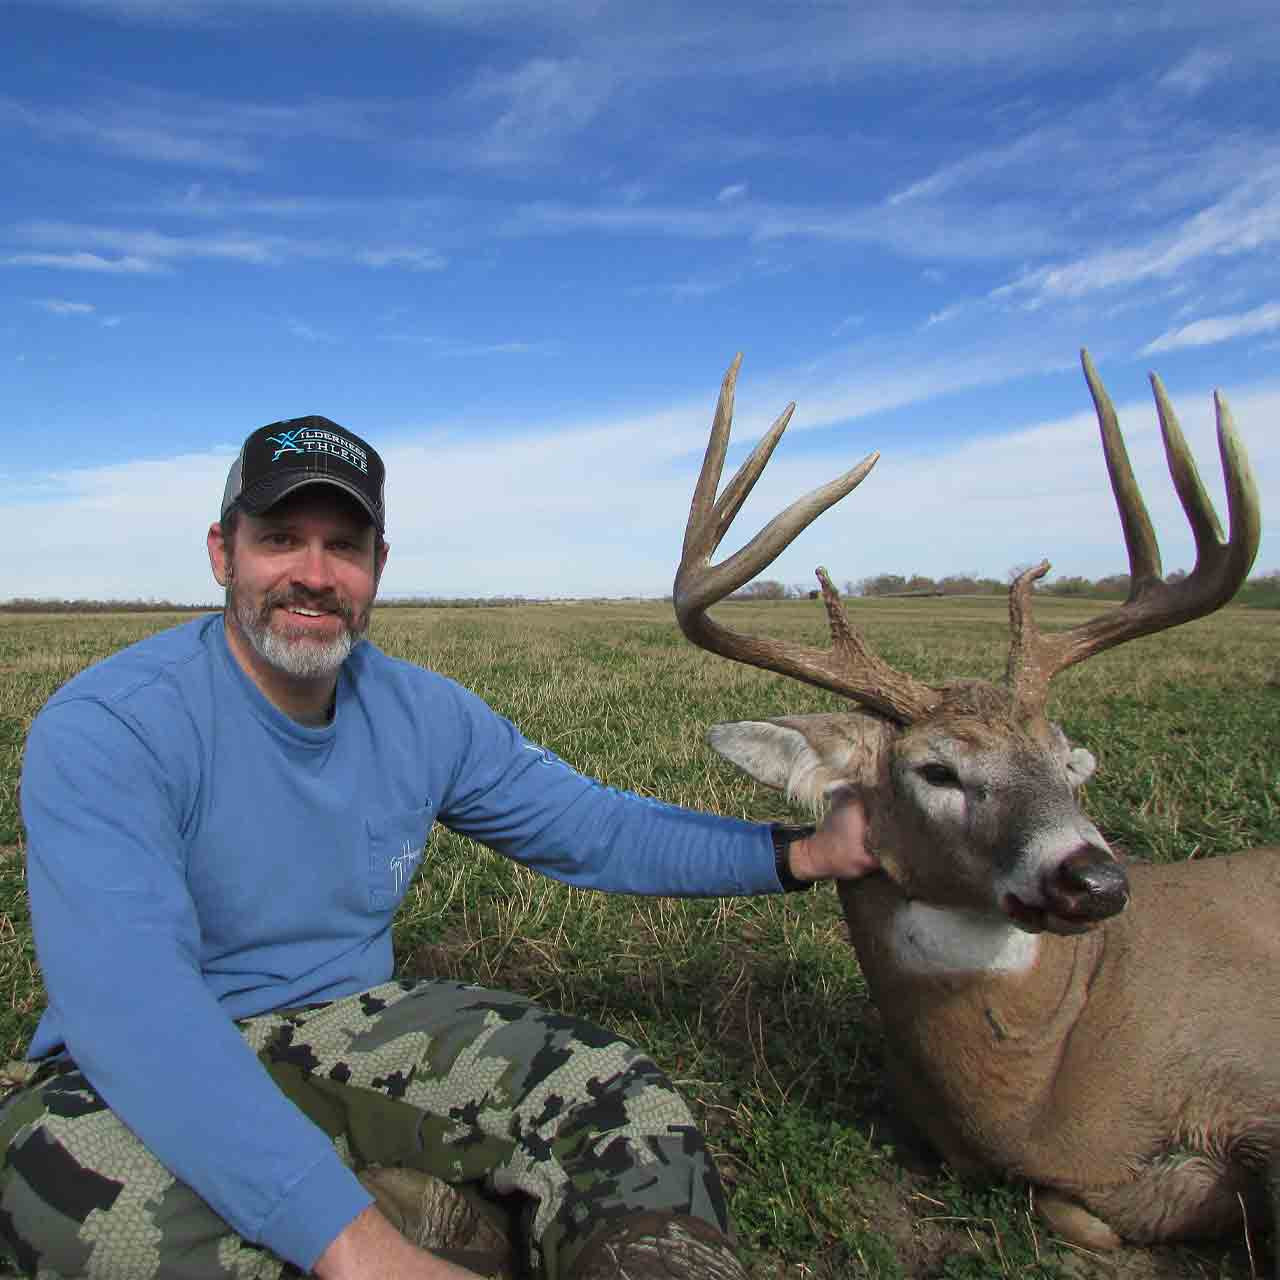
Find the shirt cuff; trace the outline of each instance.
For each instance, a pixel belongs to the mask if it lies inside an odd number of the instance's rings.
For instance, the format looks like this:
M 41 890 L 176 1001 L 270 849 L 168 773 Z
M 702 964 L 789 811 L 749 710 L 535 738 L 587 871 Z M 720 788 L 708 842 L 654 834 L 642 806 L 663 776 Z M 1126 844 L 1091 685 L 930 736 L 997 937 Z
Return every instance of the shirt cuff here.
M 335 1154 L 332 1158 L 319 1161 L 298 1180 L 262 1225 L 259 1242 L 309 1274 L 317 1259 L 332 1242 L 374 1199 Z

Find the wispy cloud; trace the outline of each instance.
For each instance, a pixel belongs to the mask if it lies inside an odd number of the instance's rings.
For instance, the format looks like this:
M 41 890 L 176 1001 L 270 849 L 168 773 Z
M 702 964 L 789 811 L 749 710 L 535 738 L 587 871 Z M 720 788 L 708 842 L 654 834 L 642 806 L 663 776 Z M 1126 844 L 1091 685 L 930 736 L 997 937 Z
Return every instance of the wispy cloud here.
M 290 318 L 286 323 L 286 327 L 291 335 L 312 343 L 331 343 L 337 341 L 334 336 L 300 320 Z
M 114 274 L 145 274 L 159 272 L 165 269 L 155 262 L 131 256 L 116 258 L 105 258 L 96 254 L 81 251 L 66 253 L 22 253 L 10 255 L 0 260 L 0 264 L 9 266 L 47 268 Z
M 945 210 L 932 205 L 903 211 L 874 203 L 841 208 L 789 206 L 742 199 L 712 208 L 694 205 L 576 205 L 547 201 L 529 204 L 516 211 L 504 229 L 509 235 L 564 234 L 589 230 L 605 234 L 655 234 L 694 239 L 736 238 L 756 242 L 791 239 L 833 243 L 881 245 L 909 257 L 930 259 L 1005 260 L 1042 255 L 1062 245 L 1056 232 L 1034 217 L 1032 209 L 992 204 L 981 225 L 969 220 L 950 220 Z
M 415 345 L 424 348 L 427 354 L 447 358 L 469 358 L 499 355 L 518 355 L 523 356 L 554 351 L 552 344 L 517 340 L 483 343 L 460 342 L 435 336 L 409 333 L 385 334 L 386 341 Z
M 564 141 L 584 129 L 598 114 L 611 93 L 611 77 L 605 67 L 580 60 L 539 57 L 529 61 L 513 71 L 486 70 L 479 75 L 458 104 L 480 113 L 483 120 L 473 138 L 459 140 L 457 162 L 491 168 L 523 167 L 550 152 L 557 151 Z
M 1273 162 L 1253 178 L 1241 183 L 1221 198 L 1168 230 L 1162 230 L 1128 246 L 1107 248 L 1069 262 L 1035 268 L 996 292 L 1034 307 L 1052 299 L 1072 299 L 1150 279 L 1166 280 L 1194 265 L 1252 251 L 1280 240 L 1280 163 Z
M 356 252 L 356 260 L 366 265 L 378 268 L 390 266 L 400 266 L 419 271 L 435 271 L 444 269 L 448 264 L 448 259 L 431 249 L 418 247 L 389 247 L 364 249 Z
M 222 260 L 253 266 L 273 266 L 296 260 L 346 261 L 375 268 L 396 267 L 420 271 L 446 268 L 448 260 L 432 249 L 419 246 L 356 246 L 337 239 L 251 233 L 232 230 L 210 234 L 178 235 L 151 230 L 38 220 L 18 226 L 13 235 L 25 242 L 66 250 L 62 252 L 27 252 L 2 260 L 13 266 L 48 266 L 118 272 L 157 272 L 171 269 L 172 264 L 188 260 Z M 104 258 L 81 246 L 110 250 L 123 256 Z
M 71 316 L 82 316 L 91 314 L 97 309 L 93 304 L 59 299 L 36 299 L 33 304 L 54 315 Z
M 1193 96 L 1221 77 L 1232 62 L 1230 54 L 1218 50 L 1198 49 L 1183 59 L 1162 76 L 1159 83 L 1162 87 Z
M 1143 347 L 1143 355 L 1182 348 L 1202 346 L 1280 330 L 1280 303 L 1269 303 L 1240 314 L 1208 317 L 1168 331 Z
M 195 96 L 121 86 L 111 95 L 77 108 L 37 103 L 0 95 L 0 126 L 20 127 L 51 141 L 79 143 L 156 164 L 250 174 L 263 168 L 270 148 L 306 138 L 367 142 L 373 135 L 372 122 L 387 112 L 386 103 L 320 99 L 290 103 L 223 102 Z

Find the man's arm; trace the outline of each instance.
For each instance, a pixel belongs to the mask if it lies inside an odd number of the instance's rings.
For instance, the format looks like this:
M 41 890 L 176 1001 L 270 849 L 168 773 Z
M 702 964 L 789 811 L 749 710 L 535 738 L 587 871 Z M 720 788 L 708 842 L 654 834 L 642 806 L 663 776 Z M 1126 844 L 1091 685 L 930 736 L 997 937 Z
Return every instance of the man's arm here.
M 524 739 L 517 729 L 473 695 L 457 689 L 460 747 L 452 786 L 442 798 L 439 820 L 549 875 L 580 886 L 618 892 L 675 896 L 736 896 L 777 892 L 779 884 L 769 826 L 686 809 L 610 788 L 580 774 L 549 751 Z M 840 793 L 827 820 L 794 854 L 793 873 L 799 878 L 856 877 L 876 868 L 863 846 L 866 828 L 860 803 L 850 792 Z
M 337 1156 L 330 1140 L 282 1094 L 209 990 L 200 971 L 200 924 L 186 884 L 181 832 L 187 799 L 181 758 L 160 761 L 132 727 L 98 703 L 81 700 L 56 705 L 39 715 L 28 737 L 22 784 L 23 814 L 28 836 L 30 894 L 36 946 L 51 1006 L 40 1031 L 52 1028 L 111 1109 L 179 1179 L 194 1189 L 244 1238 L 263 1244 L 305 1270 L 372 1200 Z

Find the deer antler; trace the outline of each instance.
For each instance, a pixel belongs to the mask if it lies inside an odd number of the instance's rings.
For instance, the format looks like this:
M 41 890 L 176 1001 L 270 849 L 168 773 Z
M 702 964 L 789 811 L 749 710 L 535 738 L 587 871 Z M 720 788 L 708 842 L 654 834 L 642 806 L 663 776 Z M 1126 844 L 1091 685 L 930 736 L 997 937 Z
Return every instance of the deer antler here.
M 1244 581 L 1258 551 L 1261 529 L 1259 498 L 1249 462 L 1224 397 L 1215 391 L 1218 441 L 1227 493 L 1230 535 L 1224 543 L 1219 520 L 1204 489 L 1176 417 L 1158 376 L 1150 374 L 1171 477 L 1196 541 L 1196 564 L 1191 574 L 1175 584 L 1163 582 L 1158 545 L 1122 440 L 1115 411 L 1086 350 L 1081 352 L 1083 368 L 1096 407 L 1105 455 L 1130 561 L 1130 592 L 1124 604 L 1066 631 L 1049 635 L 1039 633 L 1031 616 L 1031 585 L 1049 570 L 1046 561 L 1023 573 L 1010 588 L 1010 615 L 1013 634 L 1007 676 L 1017 704 L 1026 714 L 1043 710 L 1050 680 L 1060 671 L 1112 646 L 1209 614 L 1229 601 Z
M 940 694 L 872 654 L 850 622 L 824 569 L 818 571 L 832 635 L 832 649 L 824 650 L 735 632 L 710 620 L 705 610 L 750 580 L 769 564 L 819 515 L 854 489 L 874 466 L 880 454 L 872 453 L 843 475 L 803 496 L 772 519 L 747 545 L 717 566 L 709 561 L 770 458 L 795 409 L 789 404 L 716 499 L 730 434 L 736 381 L 742 357 L 737 355 L 724 378 L 703 465 L 694 492 L 673 598 L 679 626 L 694 644 L 731 659 L 783 674 L 848 697 L 904 724 L 919 718 L 940 701 Z

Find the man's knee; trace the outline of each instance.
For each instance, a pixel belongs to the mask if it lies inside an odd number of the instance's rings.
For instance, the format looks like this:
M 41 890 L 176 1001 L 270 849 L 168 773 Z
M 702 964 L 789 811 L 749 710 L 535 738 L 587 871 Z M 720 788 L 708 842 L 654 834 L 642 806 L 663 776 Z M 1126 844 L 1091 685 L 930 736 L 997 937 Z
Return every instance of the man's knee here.
M 176 1180 L 111 1112 L 73 1064 L 65 1062 L 51 1066 L 8 1102 L 0 1114 L 0 1256 L 21 1273 L 138 1280 L 161 1274 L 186 1276 L 194 1280 L 224 1280 L 232 1276 L 280 1276 L 283 1264 L 240 1241 L 196 1194 Z

